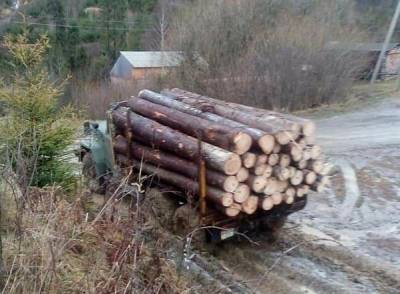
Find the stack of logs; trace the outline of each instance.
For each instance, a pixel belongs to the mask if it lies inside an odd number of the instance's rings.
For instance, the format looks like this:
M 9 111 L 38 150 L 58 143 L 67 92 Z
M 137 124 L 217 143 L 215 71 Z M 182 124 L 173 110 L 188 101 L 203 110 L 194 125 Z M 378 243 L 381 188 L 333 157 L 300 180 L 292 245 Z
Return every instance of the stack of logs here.
M 139 95 L 121 103 L 112 112 L 112 117 L 115 128 L 114 149 L 117 159 L 141 168 L 145 174 L 156 174 L 159 179 L 183 190 L 188 194 L 199 195 L 198 175 L 199 167 L 198 161 L 200 157 L 205 163 L 207 168 L 206 172 L 207 190 L 206 199 L 208 203 L 231 218 L 241 213 L 253 214 L 257 211 L 267 211 L 282 203 L 292 204 L 299 197 L 304 197 L 310 190 L 321 192 L 329 182 L 328 175 L 330 167 L 321 160 L 321 147 L 314 144 L 315 124 L 308 120 L 291 115 L 260 109 L 239 104 L 226 102 L 179 89 L 163 90 L 161 94 L 147 90 L 142 90 Z

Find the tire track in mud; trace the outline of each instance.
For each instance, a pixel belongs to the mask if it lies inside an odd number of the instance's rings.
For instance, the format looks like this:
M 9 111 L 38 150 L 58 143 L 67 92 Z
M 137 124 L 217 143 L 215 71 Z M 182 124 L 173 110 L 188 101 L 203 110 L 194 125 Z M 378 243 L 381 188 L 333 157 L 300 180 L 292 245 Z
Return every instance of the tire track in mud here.
M 389 265 L 375 263 L 376 262 L 354 254 L 344 246 L 337 245 L 329 245 L 329 239 L 323 238 L 324 242 L 310 241 L 316 239 L 300 232 L 295 234 L 285 231 L 281 234 L 286 236 L 273 243 L 264 237 L 259 239 L 260 246 L 255 246 L 245 242 L 235 242 L 224 244 L 215 250 L 214 254 L 207 259 L 212 263 L 221 263 L 232 272 L 237 279 L 257 293 L 396 293 L 400 293 L 400 273 Z M 282 253 L 289 248 L 293 248 L 288 254 L 282 255 Z

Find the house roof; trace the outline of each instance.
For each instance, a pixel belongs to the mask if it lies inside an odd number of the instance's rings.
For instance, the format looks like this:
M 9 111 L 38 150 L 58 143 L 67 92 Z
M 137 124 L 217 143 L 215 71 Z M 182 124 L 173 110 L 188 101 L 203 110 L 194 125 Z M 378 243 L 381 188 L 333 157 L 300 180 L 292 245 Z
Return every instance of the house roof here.
M 333 49 L 346 50 L 353 51 L 372 52 L 377 52 L 381 51 L 383 44 L 384 43 L 357 43 L 347 42 L 331 41 L 326 44 L 325 48 L 328 49 Z M 389 43 L 387 49 L 388 50 L 390 50 L 395 48 L 400 44 L 398 43 Z
M 182 52 L 172 51 L 121 51 L 120 53 L 125 59 L 129 63 L 134 67 L 139 68 L 144 68 L 165 67 L 172 67 L 179 66 L 181 62 L 182 62 L 184 58 Z

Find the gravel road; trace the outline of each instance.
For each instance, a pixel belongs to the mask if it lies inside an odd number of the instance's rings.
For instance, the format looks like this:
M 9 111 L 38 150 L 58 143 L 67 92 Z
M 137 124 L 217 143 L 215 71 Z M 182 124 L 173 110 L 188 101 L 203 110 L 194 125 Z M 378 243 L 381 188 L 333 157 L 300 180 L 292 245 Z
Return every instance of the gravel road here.
M 321 194 L 311 194 L 306 209 L 289 217 L 288 221 L 276 242 L 271 243 L 267 236 L 258 236 L 254 240 L 258 245 L 250 244 L 246 241 L 235 243 L 229 242 L 224 244 L 212 254 L 213 262 L 220 262 L 222 267 L 247 287 L 249 293 L 400 293 L 400 99 L 396 98 L 354 113 L 343 114 L 316 121 L 318 126 L 318 141 L 324 149 L 327 158 L 338 167 L 339 171 L 333 178 L 332 188 Z

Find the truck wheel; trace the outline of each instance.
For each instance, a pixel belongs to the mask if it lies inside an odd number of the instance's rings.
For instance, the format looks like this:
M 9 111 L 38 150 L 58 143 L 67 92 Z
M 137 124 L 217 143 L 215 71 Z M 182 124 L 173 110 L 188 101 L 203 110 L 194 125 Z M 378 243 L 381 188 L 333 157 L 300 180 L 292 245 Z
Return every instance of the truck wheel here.
M 286 217 L 282 217 L 274 219 L 266 220 L 264 223 L 263 221 L 262 230 L 268 233 L 272 240 L 274 240 L 278 239 L 280 233 L 285 223 L 286 223 L 287 217 L 285 216 Z
M 86 152 L 83 157 L 82 160 L 82 174 L 89 179 L 96 179 L 96 173 L 94 161 L 90 152 Z

